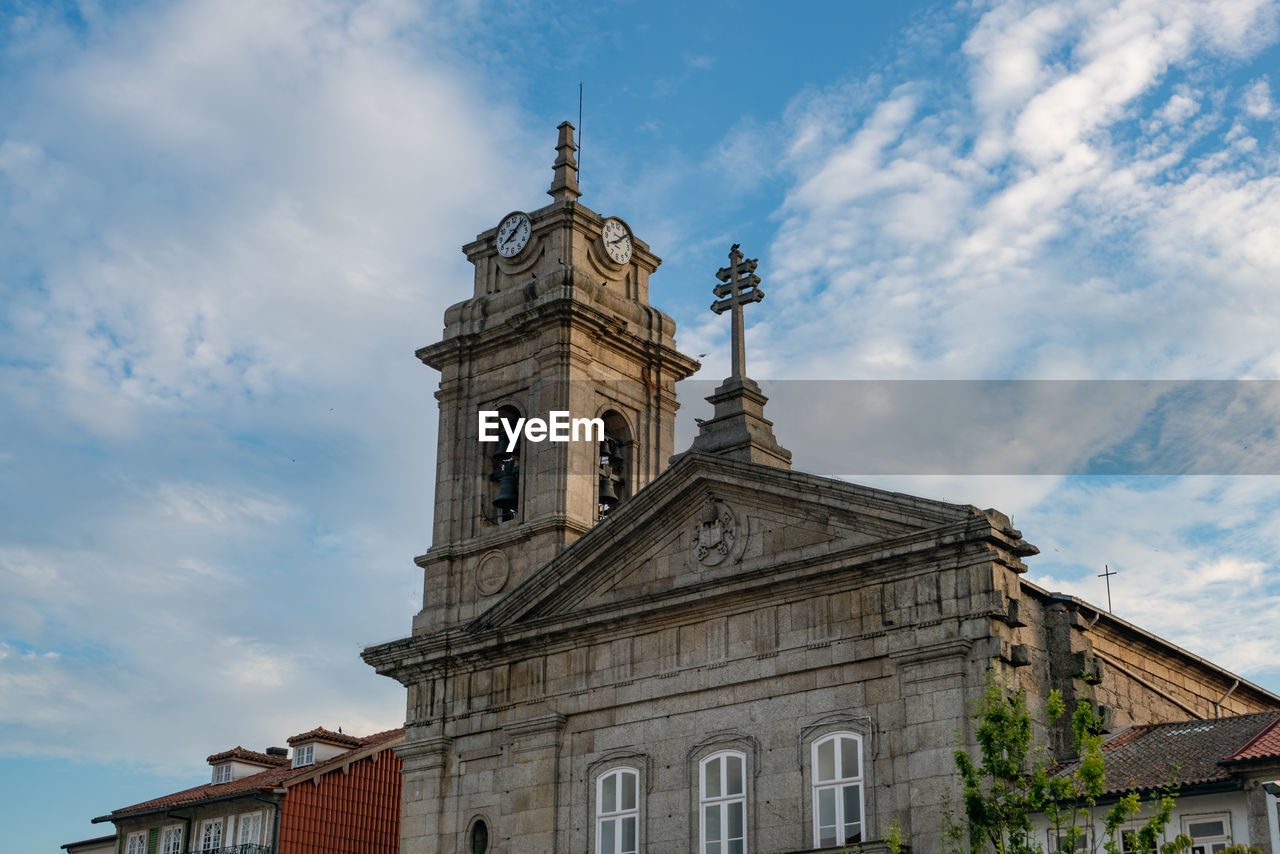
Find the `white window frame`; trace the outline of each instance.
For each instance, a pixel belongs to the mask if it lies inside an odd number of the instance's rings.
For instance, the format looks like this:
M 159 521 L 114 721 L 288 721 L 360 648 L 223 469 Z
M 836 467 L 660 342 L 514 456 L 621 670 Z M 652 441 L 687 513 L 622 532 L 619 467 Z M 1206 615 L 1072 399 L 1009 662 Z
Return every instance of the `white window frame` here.
M 126 854 L 146 854 L 148 836 L 147 831 L 142 831 L 129 834 L 126 838 Z
M 160 854 L 182 854 L 183 832 L 183 827 L 180 825 L 172 825 L 162 828 L 160 842 Z
M 1150 849 L 1146 851 L 1139 849 L 1129 849 L 1125 847 L 1125 834 L 1136 834 L 1147 824 L 1143 821 L 1132 821 L 1124 824 L 1116 830 L 1116 836 L 1115 841 L 1118 848 L 1123 854 L 1155 854 L 1155 849 Z
M 308 744 L 301 746 L 295 747 L 292 768 L 298 768 L 314 764 L 315 744 Z
M 1061 847 L 1069 831 L 1070 827 L 1060 831 L 1055 828 L 1051 827 L 1047 831 L 1047 846 L 1046 851 L 1050 854 L 1060 854 L 1069 850 Z M 1092 827 L 1083 827 L 1081 836 L 1077 839 L 1075 851 L 1080 852 L 1092 852 L 1094 849 L 1092 831 Z
M 212 775 L 212 785 L 217 785 L 226 783 L 232 781 L 233 769 L 230 763 L 218 765 L 213 768 Z
M 1218 812 L 1189 815 L 1184 814 L 1181 818 L 1182 832 L 1193 839 L 1193 844 L 1190 850 L 1191 854 L 1211 854 L 1229 847 L 1233 844 L 1233 840 L 1231 824 L 1231 814 L 1227 812 Z M 1192 824 L 1208 822 L 1221 821 L 1225 834 L 1216 836 L 1201 838 L 1194 837 L 1189 829 Z
M 596 838 L 595 848 L 596 854 L 637 854 L 639 847 L 640 825 L 640 774 L 635 768 L 623 766 L 610 768 L 596 778 L 595 822 Z M 614 798 L 611 805 L 614 809 L 606 809 L 605 786 L 607 780 L 613 780 Z M 629 818 L 632 822 L 633 833 L 630 841 L 623 838 L 623 831 Z M 629 807 L 625 802 L 626 780 L 630 780 L 633 799 Z M 608 837 L 612 847 L 606 848 L 604 844 L 606 824 L 610 826 Z
M 239 815 L 237 821 L 237 846 L 252 845 L 261 845 L 262 837 L 263 811 L 256 811 Z M 253 834 L 256 838 L 246 839 L 246 828 L 251 826 L 255 827 L 257 831 Z
M 224 818 L 204 820 L 201 824 L 199 852 L 217 851 L 223 847 Z M 211 834 L 210 829 L 216 829 L 215 833 Z
M 839 845 L 857 844 L 866 840 L 866 785 L 864 740 L 861 734 L 849 730 L 829 733 L 814 741 L 811 746 L 811 780 L 813 845 L 816 849 Z M 841 829 L 847 825 L 844 805 L 846 789 L 856 787 L 858 814 L 856 839 L 841 839 Z M 836 838 L 829 844 L 823 842 L 822 827 L 831 825 L 821 824 L 823 793 L 832 791 L 832 808 Z M 844 773 L 847 769 L 843 768 L 841 742 L 845 738 L 855 742 L 858 767 L 853 775 Z M 833 744 L 833 776 L 829 779 L 823 779 L 819 754 L 825 744 Z
M 699 854 L 744 854 L 747 850 L 747 757 L 742 751 L 721 751 L 705 757 L 699 764 Z M 730 779 L 728 772 L 731 761 L 738 764 L 738 791 L 728 791 L 727 784 Z M 708 815 L 716 815 L 717 840 L 709 840 Z M 716 791 L 709 791 L 709 769 L 714 766 L 716 770 Z M 734 806 L 738 808 L 738 835 L 732 835 L 732 817 Z

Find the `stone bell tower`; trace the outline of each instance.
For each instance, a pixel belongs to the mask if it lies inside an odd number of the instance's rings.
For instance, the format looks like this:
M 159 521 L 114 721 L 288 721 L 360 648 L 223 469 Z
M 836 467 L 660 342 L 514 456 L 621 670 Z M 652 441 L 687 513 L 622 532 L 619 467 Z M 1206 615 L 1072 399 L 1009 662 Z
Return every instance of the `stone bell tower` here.
M 473 618 L 606 516 L 610 510 L 658 475 L 674 452 L 675 382 L 692 374 L 699 364 L 674 349 L 674 321 L 648 304 L 648 278 L 661 262 L 620 218 L 602 216 L 580 204 L 572 124 L 561 123 L 549 206 L 510 213 L 462 249 L 475 267 L 474 296 L 447 309 L 442 341 L 417 351 L 418 359 L 441 372 L 436 498 L 432 548 L 416 561 L 425 571 L 424 607 L 414 622 L 414 634 L 429 633 Z M 496 413 L 513 428 L 519 419 L 548 419 L 556 412 L 603 422 L 605 441 L 586 440 L 586 429 L 567 442 L 521 438 L 513 448 L 500 425 L 494 442 L 481 442 L 481 412 Z

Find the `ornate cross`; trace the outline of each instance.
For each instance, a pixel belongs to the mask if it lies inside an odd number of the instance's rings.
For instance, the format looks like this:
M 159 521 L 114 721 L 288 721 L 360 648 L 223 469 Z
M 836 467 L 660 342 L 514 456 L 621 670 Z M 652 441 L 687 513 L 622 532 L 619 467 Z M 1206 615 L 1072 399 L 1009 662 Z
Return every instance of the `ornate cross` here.
M 731 378 L 746 378 L 744 335 L 743 305 L 763 300 L 764 292 L 758 288 L 761 280 L 754 274 L 759 259 L 745 259 L 739 248 L 739 244 L 734 244 L 729 253 L 730 265 L 719 269 L 716 275 L 721 284 L 715 286 L 714 293 L 719 299 L 711 305 L 711 310 L 718 314 L 732 309 L 732 354 L 733 364 Z

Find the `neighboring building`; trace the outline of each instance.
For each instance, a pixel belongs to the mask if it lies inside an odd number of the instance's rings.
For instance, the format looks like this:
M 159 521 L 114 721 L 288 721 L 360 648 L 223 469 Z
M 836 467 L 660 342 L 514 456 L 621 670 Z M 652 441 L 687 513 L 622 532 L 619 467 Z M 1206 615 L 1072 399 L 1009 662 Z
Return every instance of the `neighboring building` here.
M 1140 792 L 1145 799 L 1173 787 L 1177 792 L 1176 805 L 1164 839 L 1183 833 L 1193 838 L 1192 854 L 1210 854 L 1241 842 L 1271 854 L 1280 850 L 1280 712 L 1271 712 L 1138 726 L 1116 735 L 1103 745 L 1106 768 L 1106 791 L 1082 850 L 1101 850 L 1104 810 L 1128 792 Z M 1138 829 L 1151 813 L 1150 808 L 1122 827 L 1116 842 L 1123 843 L 1122 834 Z M 1050 851 L 1059 850 L 1055 832 L 1042 820 L 1038 825 Z M 1079 763 L 1066 764 L 1060 773 L 1074 773 Z M 1122 847 L 1125 854 L 1140 854 L 1131 843 Z
M 740 311 L 761 297 L 751 263 L 735 251 L 718 277 L 716 310 L 733 310 L 734 371 L 708 400 L 715 406 L 690 450 L 674 458 L 675 383 L 699 367 L 675 348 L 673 321 L 648 303 L 648 279 L 661 262 L 621 219 L 599 215 L 579 203 L 571 124 L 562 124 L 549 206 L 510 213 L 463 248 L 475 268 L 474 295 L 446 311 L 443 340 L 416 353 L 441 373 L 433 543 L 423 557 L 424 600 L 409 637 L 366 649 L 365 661 L 407 687 L 401 854 L 698 852 L 702 854 L 777 854 L 860 843 L 866 852 L 885 851 L 881 835 L 896 820 L 916 854 L 938 851 L 942 809 L 955 780 L 952 754 L 957 732 L 973 743 L 969 717 L 990 668 L 1024 687 L 1040 720 L 1049 691 L 1094 698 L 1113 727 L 1280 709 L 1280 698 L 1087 603 L 1025 583 L 1023 559 L 1038 553 L 1003 513 L 874 489 L 794 471 L 763 412 L 765 397 L 746 374 Z M 604 441 L 536 441 L 537 430 L 515 444 L 480 442 L 484 414 L 547 419 L 555 412 L 601 420 Z M 1049 734 L 1062 757 L 1068 744 L 1057 730 Z
M 286 748 L 269 748 L 264 754 L 239 747 L 208 757 L 212 782 L 117 810 L 92 821 L 114 823 L 117 832 L 112 854 L 217 854 L 230 851 L 242 854 L 395 854 L 398 848 L 402 764 L 393 749 L 403 741 L 403 728 L 359 738 L 319 727 L 289 739 L 293 757 Z M 68 854 L 92 854 L 78 850 Z
M 115 834 L 69 843 L 60 846 L 70 854 L 117 854 L 117 838 Z

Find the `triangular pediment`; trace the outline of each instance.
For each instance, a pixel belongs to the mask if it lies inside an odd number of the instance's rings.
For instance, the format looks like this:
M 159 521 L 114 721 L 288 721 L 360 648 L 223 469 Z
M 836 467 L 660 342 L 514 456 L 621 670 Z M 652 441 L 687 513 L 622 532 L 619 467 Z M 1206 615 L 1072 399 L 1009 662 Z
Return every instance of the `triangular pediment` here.
M 790 567 L 820 566 L 825 561 L 876 550 L 877 544 L 893 542 L 983 515 L 973 506 L 951 504 L 860 486 L 839 480 L 687 452 L 663 474 L 477 619 L 475 628 L 496 628 L 556 618 L 565 619 L 643 603 L 657 607 L 668 601 L 710 593 Z

